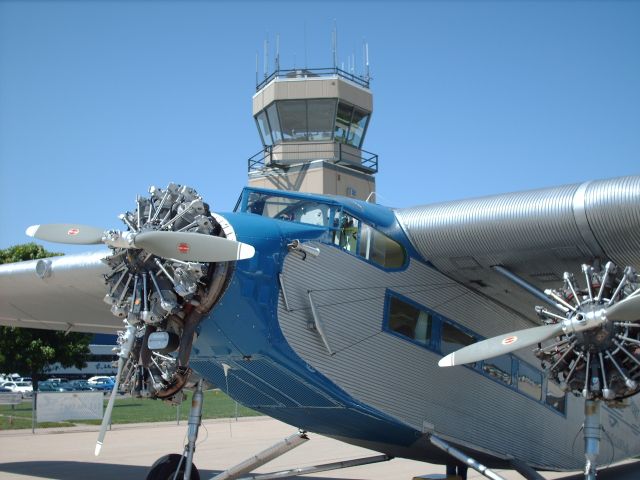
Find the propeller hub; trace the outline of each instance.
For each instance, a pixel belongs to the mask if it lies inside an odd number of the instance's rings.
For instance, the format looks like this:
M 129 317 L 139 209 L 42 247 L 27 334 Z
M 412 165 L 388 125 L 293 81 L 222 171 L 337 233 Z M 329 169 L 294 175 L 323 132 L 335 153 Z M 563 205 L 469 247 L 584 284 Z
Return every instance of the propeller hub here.
M 640 324 L 631 323 L 628 318 L 639 318 L 632 311 L 637 305 L 630 300 L 637 288 L 638 277 L 630 266 L 621 271 L 610 262 L 603 269 L 597 270 L 590 266 L 583 265 L 584 281 L 581 288 L 572 273 L 564 273 L 564 287 L 556 291 L 550 291 L 549 296 L 561 300 L 563 310 L 569 310 L 565 320 L 560 320 L 562 331 L 559 337 L 554 339 L 549 347 L 542 347 L 535 352 L 550 377 L 566 390 L 590 399 L 603 399 L 607 401 L 617 401 L 640 392 Z M 538 307 L 538 314 L 548 323 L 558 322 L 559 316 Z

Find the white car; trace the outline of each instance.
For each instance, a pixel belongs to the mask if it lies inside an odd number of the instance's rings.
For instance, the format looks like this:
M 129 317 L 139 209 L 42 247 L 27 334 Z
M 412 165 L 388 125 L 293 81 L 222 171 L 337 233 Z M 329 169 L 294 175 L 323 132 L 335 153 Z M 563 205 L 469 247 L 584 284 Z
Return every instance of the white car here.
M 33 391 L 32 384 L 29 382 L 18 382 L 8 381 L 10 382 L 5 382 L 2 386 L 9 389 L 13 392 L 22 393 L 23 397 L 31 396 Z
M 88 379 L 88 381 L 89 384 L 94 384 L 101 383 L 101 382 L 113 380 L 113 378 L 108 376 L 95 376 Z

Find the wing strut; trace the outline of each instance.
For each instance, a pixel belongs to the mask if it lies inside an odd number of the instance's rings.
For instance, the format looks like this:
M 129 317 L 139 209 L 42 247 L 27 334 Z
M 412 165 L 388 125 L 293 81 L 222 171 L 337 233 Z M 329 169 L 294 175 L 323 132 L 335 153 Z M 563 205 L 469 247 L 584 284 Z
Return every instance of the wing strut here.
M 463 463 L 477 471 L 484 476 L 493 480 L 505 480 L 505 479 L 471 457 L 458 450 L 442 439 L 432 434 L 429 437 L 430 442 L 435 446 L 439 448 Z

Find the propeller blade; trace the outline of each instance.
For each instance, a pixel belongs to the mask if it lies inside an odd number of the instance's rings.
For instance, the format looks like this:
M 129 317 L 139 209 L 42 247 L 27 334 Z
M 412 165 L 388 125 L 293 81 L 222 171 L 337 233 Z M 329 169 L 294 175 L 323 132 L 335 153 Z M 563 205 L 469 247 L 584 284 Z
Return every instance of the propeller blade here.
M 444 357 L 439 361 L 438 366 L 443 367 L 461 365 L 475 362 L 499 356 L 543 341 L 556 335 L 562 332 L 562 324 L 552 324 L 517 331 L 484 340 L 465 347 Z
M 606 309 L 606 314 L 607 318 L 616 321 L 629 321 L 631 322 L 640 320 L 640 295 L 634 295 L 636 296 L 629 297 L 617 303 Z
M 115 383 L 112 390 L 107 407 L 104 414 L 95 449 L 95 456 L 99 456 L 110 421 L 115 400 L 119 386 L 120 377 L 124 364 L 126 360 L 124 358 L 120 357 L 118 361 L 118 365 Z
M 28 236 L 51 242 L 70 244 L 97 244 L 101 243 L 105 230 L 90 226 L 77 224 L 47 224 L 45 225 L 34 225 L 27 228 L 26 233 Z
M 135 339 L 135 335 L 136 327 L 126 322 L 127 326 L 124 336 L 124 341 L 121 346 L 119 356 L 116 378 L 103 418 L 95 449 L 95 456 L 99 455 L 104 442 L 104 440 L 110 421 L 115 400 L 119 387 L 122 371 L 127 360 Z
M 254 246 L 220 237 L 190 232 L 152 231 L 137 234 L 134 240 L 136 247 L 144 249 L 158 256 L 166 258 L 173 258 L 186 261 L 201 262 L 210 262 L 233 261 L 251 258 L 255 253 Z

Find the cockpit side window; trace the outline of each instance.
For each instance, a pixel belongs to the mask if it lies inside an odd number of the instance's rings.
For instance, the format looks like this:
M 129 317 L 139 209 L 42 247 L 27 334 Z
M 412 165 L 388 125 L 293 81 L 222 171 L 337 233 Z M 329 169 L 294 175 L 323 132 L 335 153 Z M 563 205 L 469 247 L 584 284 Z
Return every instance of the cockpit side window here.
M 334 224 L 337 228 L 334 232 L 333 239 L 334 244 L 345 250 L 355 254 L 357 245 L 359 226 L 359 220 L 345 213 L 337 212 Z
M 334 222 L 335 229 L 333 239 L 334 244 L 353 254 L 385 268 L 400 268 L 404 265 L 406 258 L 406 253 L 402 245 L 370 226 L 360 221 L 356 218 L 344 212 L 337 212 Z
M 402 245 L 366 224 L 362 224 L 358 254 L 362 257 L 386 268 L 399 268 L 403 266 L 405 262 L 405 251 Z

